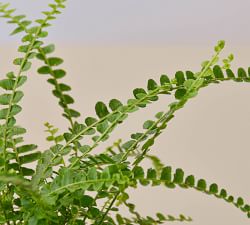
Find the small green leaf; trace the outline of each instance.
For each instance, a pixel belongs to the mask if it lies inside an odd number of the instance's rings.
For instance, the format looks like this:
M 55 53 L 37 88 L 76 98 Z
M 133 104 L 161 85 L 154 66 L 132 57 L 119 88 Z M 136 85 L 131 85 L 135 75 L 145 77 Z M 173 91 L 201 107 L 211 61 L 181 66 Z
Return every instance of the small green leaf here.
M 126 150 L 130 149 L 135 143 L 137 141 L 133 140 L 131 140 L 126 142 L 122 145 L 122 149 L 123 148 Z
M 189 186 L 190 187 L 194 187 L 195 183 L 195 177 L 192 175 L 188 175 L 190 176 L 186 177 L 185 182 L 185 184 Z
M 8 105 L 10 102 L 12 95 L 10 94 L 2 94 L 4 95 L 0 95 L 0 104 L 4 105 Z M 12 102 L 15 103 L 19 102 L 22 98 L 24 94 L 23 93 L 22 91 L 16 91 L 14 95 L 13 100 Z
M 29 168 L 23 167 L 21 167 L 21 171 L 24 176 L 31 176 L 36 172 L 34 170 Z
M 62 78 L 66 75 L 66 71 L 65 71 L 62 69 L 56 69 L 58 70 L 53 70 L 53 74 L 54 78 L 58 79 Z
M 160 119 L 164 114 L 165 113 L 161 111 L 161 112 L 156 113 L 155 117 L 158 119 Z
M 9 115 L 9 117 L 13 117 L 14 116 L 20 112 L 22 108 L 21 107 L 17 105 L 13 105 L 11 108 Z M 8 113 L 8 108 L 4 108 L 6 109 L 1 109 L 0 112 L 0 119 L 5 119 Z
M 228 78 L 235 78 L 235 76 L 232 70 L 230 69 L 226 69 L 226 73 Z
M 161 85 L 170 84 L 170 80 L 168 76 L 164 74 L 162 76 L 161 74 L 160 81 Z
M 12 31 L 10 35 L 13 35 L 21 32 L 24 31 L 24 28 L 20 26 L 19 26 L 13 31 Z
M 140 99 L 142 96 L 147 94 L 147 92 L 142 88 L 137 88 L 133 90 L 133 95 L 134 93 L 135 98 Z M 139 94 L 143 94 L 144 95 L 139 95 Z
M 119 107 L 123 106 L 121 102 L 120 101 L 116 99 L 112 99 L 109 103 L 109 107 L 110 107 L 112 111 L 116 111 Z
M 153 127 L 155 123 L 155 122 L 151 120 L 148 120 L 144 122 L 143 127 L 145 129 L 153 129 Z
M 91 148 L 89 145 L 84 145 L 79 148 L 79 149 L 83 154 L 89 151 Z
M 187 79 L 191 79 L 195 80 L 195 77 L 193 72 L 191 71 L 186 71 L 186 75 Z
M 25 35 L 22 39 L 22 42 L 31 42 L 33 40 L 33 36 L 30 34 Z
M 160 179 L 168 182 L 171 182 L 172 176 L 172 168 L 170 167 L 164 167 L 162 170 Z
M 22 165 L 24 164 L 33 162 L 37 160 L 41 157 L 41 152 L 38 152 L 34 153 L 26 155 L 19 157 L 20 161 L 21 166 Z
M 63 95 L 63 98 L 66 104 L 73 104 L 74 102 L 74 100 L 71 96 L 67 95 Z
M 12 71 L 10 72 L 9 72 L 6 74 L 7 78 L 12 79 L 16 78 L 14 72 Z
M 183 182 L 184 176 L 184 171 L 181 169 L 176 169 L 176 171 L 174 175 L 174 179 L 173 182 L 179 184 L 181 184 Z
M 27 76 L 21 76 L 18 78 L 17 87 L 18 87 L 22 86 L 27 80 Z
M 8 105 L 10 101 L 11 97 L 11 94 L 4 94 L 0 95 L 0 104 L 3 105 Z
M 102 102 L 100 101 L 101 102 L 97 102 L 95 106 L 95 110 L 98 117 L 101 118 L 102 118 L 108 115 L 109 113 L 109 112 L 106 105 Z
M 32 64 L 32 63 L 28 61 L 24 63 L 22 67 L 22 72 L 24 72 L 30 69 Z
M 156 82 L 152 79 L 150 79 L 148 80 L 147 89 L 149 90 L 153 90 L 157 88 L 158 86 Z
M 48 60 L 48 64 L 51 66 L 57 66 L 63 63 L 63 59 L 56 57 L 52 57 L 47 59 Z
M 104 133 L 109 127 L 109 122 L 108 124 L 107 120 L 106 120 L 102 122 L 97 125 L 97 131 L 101 132 L 99 133 Z
M 166 219 L 166 217 L 161 213 L 156 213 L 156 215 L 160 221 L 165 221 Z
M 72 117 L 79 117 L 81 114 L 77 111 L 73 109 L 65 109 L 66 112 Z
M 40 60 L 45 61 L 45 58 L 43 54 L 39 53 L 37 55 L 36 53 L 36 58 Z
M 212 194 L 217 194 L 218 192 L 218 185 L 214 183 L 215 184 L 211 184 L 209 188 L 209 192 Z
M 144 178 L 144 171 L 142 167 L 136 166 L 133 170 L 134 177 L 135 179 L 139 179 Z
M 87 126 L 91 126 L 93 124 L 97 122 L 97 119 L 92 117 L 87 117 L 85 120 L 85 122 Z
M 225 199 L 227 196 L 227 191 L 225 189 L 221 189 L 220 194 L 219 193 L 220 197 L 221 197 Z
M 50 44 L 50 45 L 43 47 L 42 50 L 45 54 L 49 54 L 54 52 L 55 50 L 55 45 L 54 44 Z
M 21 106 L 17 105 L 12 105 L 10 112 L 10 116 L 14 116 L 20 112 L 21 112 L 22 109 Z
M 40 29 L 40 27 L 38 26 L 34 26 L 28 29 L 28 33 L 33 34 L 38 33 L 38 32 Z
M 194 80 L 192 79 L 187 79 L 189 80 L 185 80 L 184 85 L 185 89 L 190 89 L 192 86 L 194 82 Z
M 32 58 L 36 57 L 37 53 L 35 52 L 29 52 L 27 55 L 27 59 L 34 59 Z
M 22 25 L 26 27 L 30 25 L 32 22 L 28 20 L 23 20 L 21 23 Z
M 151 168 L 147 170 L 147 179 L 156 179 L 157 175 L 156 170 Z
M 186 92 L 186 89 L 182 88 L 178 89 L 177 89 L 175 93 L 175 98 L 177 99 L 181 99 L 185 96 Z
M 243 68 L 239 68 L 238 71 L 238 77 L 241 78 L 246 78 L 247 77 L 247 73 L 246 72 Z
M 22 58 L 16 58 L 13 60 L 13 64 L 16 65 L 21 65 L 24 59 Z
M 18 51 L 21 52 L 26 53 L 29 49 L 29 45 L 21 45 L 20 47 L 19 45 Z
M 70 91 L 71 89 L 71 87 L 63 83 L 59 84 L 59 87 L 61 91 Z
M 75 134 L 81 133 L 86 127 L 84 124 L 80 124 L 77 122 L 75 122 L 73 126 L 72 133 Z
M 234 201 L 234 197 L 232 196 L 228 196 L 227 201 L 229 202 L 233 202 Z
M 224 78 L 224 75 L 220 67 L 221 66 L 215 65 L 213 68 L 213 72 L 216 78 Z
M 10 130 L 10 134 L 12 137 L 17 135 L 21 135 L 26 133 L 26 129 L 23 128 L 18 126 L 13 126 Z M 17 143 L 18 143 L 16 138 L 15 141 Z
M 18 154 L 23 153 L 35 150 L 37 147 L 37 145 L 31 144 L 29 145 L 25 145 L 18 147 L 17 148 L 17 152 L 20 153 Z
M 142 149 L 142 150 L 149 149 L 149 147 L 153 146 L 154 144 L 154 140 L 155 139 L 151 138 L 149 139 L 143 144 Z
M 37 72 L 41 74 L 50 74 L 51 70 L 50 72 L 50 67 L 46 66 L 43 66 L 39 68 Z
M 94 201 L 94 200 L 91 196 L 87 195 L 84 195 L 80 198 L 81 206 L 86 208 L 87 207 L 92 207 L 92 205 Z
M 219 52 L 223 49 L 225 45 L 225 41 L 223 40 L 222 40 L 218 41 L 218 42 L 214 49 L 216 53 L 217 52 L 218 53 Z
M 96 169 L 97 168 L 93 167 L 89 169 L 87 177 L 88 177 L 88 180 L 96 180 L 98 178 Z
M 53 90 L 52 92 L 55 97 L 60 98 L 61 98 L 61 92 L 60 92 L 57 90 Z
M 199 181 L 198 179 L 197 187 L 199 190 L 204 191 L 206 190 L 207 184 L 206 186 L 206 181 L 204 179 L 200 179 Z
M 46 31 L 40 31 L 39 35 L 37 35 L 41 38 L 44 38 L 48 36 L 48 32 Z
M 143 135 L 143 133 L 136 133 L 134 134 L 133 135 L 132 133 L 131 138 L 136 140 L 140 139 Z
M 244 201 L 243 198 L 240 197 L 238 198 L 236 203 L 238 207 L 243 206 L 244 205 Z
M 185 79 L 184 73 L 181 71 L 177 71 L 175 75 L 175 76 L 177 83 L 178 86 L 182 85 L 184 83 Z
M 25 18 L 27 16 L 23 15 L 16 15 L 18 16 L 14 16 L 13 19 L 14 20 L 20 21 L 20 20 Z

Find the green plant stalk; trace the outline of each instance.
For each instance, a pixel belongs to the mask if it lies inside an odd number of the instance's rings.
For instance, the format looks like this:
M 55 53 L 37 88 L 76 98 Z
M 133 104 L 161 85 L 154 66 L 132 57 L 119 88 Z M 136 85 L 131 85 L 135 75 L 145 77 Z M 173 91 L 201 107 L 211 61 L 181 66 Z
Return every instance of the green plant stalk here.
M 116 200 L 120 193 L 121 192 L 117 192 L 114 196 L 114 197 L 110 203 L 108 207 L 102 217 L 99 223 L 97 224 L 99 225 L 103 224 L 104 220 L 108 213 L 111 209 Z

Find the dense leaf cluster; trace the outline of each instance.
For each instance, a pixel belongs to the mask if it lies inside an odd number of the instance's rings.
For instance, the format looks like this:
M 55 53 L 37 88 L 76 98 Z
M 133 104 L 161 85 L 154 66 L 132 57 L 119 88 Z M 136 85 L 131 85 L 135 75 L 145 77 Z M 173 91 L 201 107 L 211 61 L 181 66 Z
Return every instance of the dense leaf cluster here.
M 15 225 L 21 224 L 34 225 L 92 224 L 99 225 L 125 224 L 129 225 L 138 224 L 144 225 L 159 224 L 172 221 L 193 221 L 190 217 L 181 214 L 177 217 L 157 212 L 155 216 L 143 216 L 136 209 L 135 204 L 130 202 L 128 190 L 145 186 L 161 186 L 172 189 L 176 188 L 193 189 L 220 199 L 232 204 L 238 208 L 250 218 L 250 206 L 240 197 L 236 198 L 215 183 L 210 184 L 204 179 L 197 179 L 192 175 L 186 176 L 183 169 L 173 170 L 171 166 L 165 166 L 156 156 L 149 154 L 157 137 L 166 129 L 168 124 L 174 117 L 176 111 L 184 107 L 187 102 L 198 94 L 200 89 L 213 84 L 218 84 L 225 81 L 250 82 L 250 69 L 246 70 L 240 67 L 236 73 L 231 70 L 230 66 L 233 56 L 229 54 L 220 67 L 219 55 L 224 47 L 224 41 L 219 41 L 214 50 L 214 54 L 211 59 L 202 63 L 201 70 L 197 72 L 187 71 L 177 71 L 171 80 L 167 75 L 161 75 L 159 81 L 149 79 L 146 88 L 137 88 L 133 90 L 133 96 L 124 103 L 117 99 L 112 99 L 107 103 L 100 101 L 95 104 L 96 115 L 80 120 L 80 113 L 71 107 L 74 102 L 73 97 L 69 94 L 71 87 L 62 81 L 66 74 L 65 70 L 61 68 L 64 59 L 52 55 L 55 50 L 55 44 L 47 44 L 42 41 L 49 33 L 45 30 L 65 6 L 65 0 L 54 0 L 54 4 L 49 4 L 50 10 L 43 12 L 44 17 L 33 22 L 26 19 L 26 15 L 14 15 L 15 10 L 9 8 L 9 4 L 0 3 L 0 16 L 17 26 L 11 34 L 23 34 L 18 51 L 24 55 L 14 59 L 13 63 L 17 66 L 17 72 L 10 71 L 0 82 L 1 91 L 0 98 L 0 118 L 1 122 L 0 127 L 0 224 Z M 37 70 L 38 74 L 48 76 L 47 80 L 53 87 L 52 93 L 58 100 L 64 116 L 69 123 L 69 129 L 60 135 L 59 130 L 49 123 L 45 123 L 47 135 L 47 141 L 51 142 L 51 147 L 45 151 L 39 151 L 37 145 L 24 142 L 22 135 L 26 133 L 26 129 L 18 125 L 15 117 L 22 111 L 21 101 L 24 96 L 22 87 L 27 80 L 27 75 L 34 59 L 38 59 L 43 63 Z M 125 142 L 119 140 L 111 146 L 106 148 L 98 154 L 93 154 L 92 150 L 107 140 L 114 129 L 120 124 L 124 122 L 131 113 L 140 110 L 157 101 L 161 95 L 172 95 L 174 100 L 168 107 L 166 111 L 156 113 L 155 118 L 145 121 L 141 131 L 131 134 L 130 139 Z M 149 168 L 144 168 L 139 164 L 146 159 L 150 160 L 153 165 Z M 125 206 L 130 214 L 129 218 L 119 212 L 120 206 Z M 26 165 L 32 162 L 36 164 L 36 168 Z

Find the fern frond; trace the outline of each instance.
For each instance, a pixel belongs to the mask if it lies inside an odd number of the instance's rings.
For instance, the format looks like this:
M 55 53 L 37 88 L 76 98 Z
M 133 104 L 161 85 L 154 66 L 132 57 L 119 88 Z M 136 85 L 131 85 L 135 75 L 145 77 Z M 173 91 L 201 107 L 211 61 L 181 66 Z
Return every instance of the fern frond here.
M 4 4 L 0 3 L 0 14 L 2 17 L 11 18 L 10 23 L 15 23 L 14 20 L 19 22 L 26 27 L 28 34 L 21 40 L 27 44 L 19 46 L 18 51 L 25 54 L 23 57 L 16 58 L 12 61 L 14 65 L 18 66 L 17 73 L 11 72 L 7 73 L 5 79 L 0 80 L 0 87 L 8 93 L 0 94 L 0 103 L 2 107 L 0 111 L 0 120 L 5 121 L 0 126 L 0 146 L 1 150 L 0 157 L 0 171 L 5 175 L 11 173 L 21 174 L 24 177 L 33 175 L 34 171 L 32 169 L 24 167 L 23 165 L 37 160 L 42 155 L 39 151 L 31 153 L 36 147 L 36 145 L 20 145 L 23 140 L 23 138 L 19 136 L 27 131 L 23 128 L 16 125 L 16 115 L 22 111 L 22 108 L 19 104 L 24 95 L 20 88 L 26 81 L 28 77 L 23 73 L 28 71 L 31 67 L 31 60 L 36 55 L 35 51 L 42 43 L 41 38 L 45 37 L 47 33 L 43 29 L 50 25 L 47 21 L 54 19 L 53 15 L 60 13 L 57 9 L 65 7 L 62 3 L 65 1 L 56 0 L 56 5 L 49 5 L 53 10 L 44 12 L 46 18 L 35 21 L 40 25 L 29 27 L 31 22 L 24 19 L 25 15 L 19 15 L 12 18 L 12 13 L 16 10 L 12 9 L 8 9 L 9 4 Z M 12 195 L 12 185 L 3 184 L 1 188 L 1 198 L 5 199 L 9 198 L 18 202 L 21 198 Z M 8 218 L 13 218 L 13 224 L 16 224 L 17 216 L 21 211 L 14 211 L 14 205 L 8 204 L 1 210 L 1 214 L 8 215 Z M 11 33 L 14 34 L 23 31 L 23 27 L 19 26 Z M 12 196 L 6 196 L 11 194 Z
M 54 52 L 55 48 L 55 45 L 51 44 L 50 45 L 44 46 L 41 45 L 36 48 L 37 52 L 32 54 L 32 57 L 35 57 L 41 60 L 46 64 L 38 69 L 38 73 L 43 74 L 50 74 L 52 77 L 48 79 L 48 82 L 53 85 L 55 89 L 52 92 L 55 97 L 59 98 L 59 105 L 63 108 L 64 112 L 63 116 L 68 119 L 72 128 L 73 124 L 73 118 L 81 116 L 79 112 L 73 109 L 69 108 L 68 104 L 72 104 L 75 100 L 68 94 L 63 93 L 71 90 L 71 87 L 64 83 L 59 82 L 59 79 L 63 78 L 66 74 L 66 71 L 62 69 L 53 69 L 53 67 L 59 65 L 64 61 L 60 58 L 56 57 L 48 57 L 47 55 Z M 24 31 L 27 35 L 21 40 L 24 42 L 30 41 L 31 37 L 28 27 L 32 22 L 28 20 L 22 20 L 26 17 L 24 15 L 20 15 L 14 16 L 13 13 L 8 13 L 3 10 L 5 18 L 11 19 L 7 22 L 10 23 L 16 24 L 19 26 L 10 34 L 14 34 Z M 19 47 L 19 52 L 25 52 L 29 45 L 24 45 Z M 45 37 L 49 34 L 45 31 L 41 31 L 40 37 Z M 52 5 L 52 8 L 58 9 L 58 6 Z M 50 19 L 54 19 L 54 17 L 50 16 Z M 43 21 L 39 20 L 37 21 L 40 23 Z M 64 6 L 60 2 L 61 7 Z M 49 26 L 50 24 L 45 25 Z
M 51 20 L 53 15 L 58 13 L 58 9 L 63 7 L 62 3 L 58 0 L 58 4 L 48 12 L 43 12 L 46 16 L 45 19 L 40 20 L 37 22 L 41 25 L 28 28 L 31 23 L 24 19 L 26 16 L 20 15 L 12 17 L 13 10 L 7 10 L 8 5 L 1 5 L 0 9 L 0 13 L 3 13 L 2 17 L 10 18 L 9 23 L 16 23 L 17 20 L 21 25 L 11 33 L 14 34 L 24 30 L 24 26 L 28 33 L 23 39 L 23 42 L 28 42 L 28 44 L 19 47 L 18 51 L 24 53 L 24 58 L 17 58 L 12 62 L 16 65 L 20 67 L 16 75 L 12 72 L 7 73 L 6 78 L 0 81 L 0 87 L 7 91 L 7 94 L 0 95 L 0 104 L 6 108 L 0 109 L 0 119 L 6 121 L 1 126 L 1 141 L 2 155 L 4 163 L 1 167 L 1 170 L 7 171 L 13 169 L 26 176 L 33 175 L 34 171 L 28 168 L 22 167 L 23 164 L 29 163 L 35 161 L 39 158 L 41 153 L 37 152 L 23 155 L 23 153 L 26 153 L 35 149 L 36 145 L 25 145 L 17 147 L 15 146 L 23 141 L 21 137 L 16 137 L 26 132 L 25 129 L 15 125 L 16 123 L 15 116 L 23 110 L 19 104 L 24 94 L 19 89 L 26 82 L 27 78 L 23 73 L 30 69 L 31 65 L 30 59 L 34 57 L 35 53 L 34 50 L 38 48 L 42 43 L 39 39 L 43 37 L 43 28 L 49 26 L 48 21 Z M 8 163 L 9 161 L 14 159 L 15 163 Z M 7 150 L 12 148 L 12 151 Z
M 201 69 L 198 73 L 177 71 L 173 79 L 169 79 L 168 75 L 161 75 L 159 82 L 149 78 L 146 88 L 137 88 L 133 90 L 133 96 L 125 104 L 117 99 L 110 100 L 108 104 L 101 101 L 97 102 L 95 106 L 96 116 L 87 117 L 83 122 L 75 121 L 81 114 L 70 107 L 75 101 L 68 93 L 72 88 L 59 80 L 66 75 L 66 71 L 59 67 L 63 62 L 62 58 L 49 55 L 55 51 L 55 44 L 46 45 L 40 40 L 49 34 L 43 29 L 51 25 L 49 21 L 54 20 L 64 6 L 65 0 L 54 0 L 54 4 L 49 4 L 51 10 L 43 12 L 46 18 L 36 20 L 36 27 L 23 15 L 14 15 L 15 10 L 9 8 L 9 4 L 0 3 L 0 16 L 6 18 L 8 22 L 17 26 L 11 34 L 25 33 L 18 51 L 25 54 L 12 62 L 19 67 L 17 73 L 11 72 L 7 73 L 5 79 L 0 80 L 0 87 L 7 92 L 0 94 L 0 120 L 5 121 L 0 126 L 0 223 L 9 225 L 26 224 L 91 224 L 95 225 L 136 224 L 161 224 L 167 221 L 191 221 L 191 219 L 182 215 L 178 217 L 168 216 L 158 213 L 153 217 L 140 215 L 133 204 L 128 201 L 129 197 L 126 191 L 130 188 L 137 188 L 141 185 L 146 186 L 162 186 L 168 188 L 174 188 L 193 189 L 233 204 L 250 218 L 250 206 L 241 197 L 235 198 L 215 183 L 210 184 L 204 179 L 197 179 L 192 175 L 186 176 L 183 170 L 179 168 L 174 171 L 171 166 L 166 166 L 155 156 L 148 154 L 158 136 L 163 132 L 177 111 L 186 105 L 189 100 L 197 95 L 200 89 L 214 83 L 216 84 L 222 81 L 231 80 L 238 82 L 250 82 L 250 69 L 246 70 L 240 67 L 235 75 L 229 67 L 233 59 L 232 54 L 222 60 L 223 66 L 217 65 L 220 53 L 224 47 L 224 41 L 219 41 L 211 60 L 205 61 L 201 64 Z M 33 57 L 43 61 L 43 66 L 38 68 L 38 73 L 49 75 L 48 82 L 53 85 L 53 92 L 64 112 L 63 116 L 70 122 L 70 129 L 62 135 L 58 135 L 58 130 L 48 123 L 45 124 L 48 134 L 47 140 L 53 142 L 52 146 L 42 154 L 36 150 L 37 146 L 33 144 L 21 144 L 23 140 L 22 135 L 26 133 L 25 129 L 17 125 L 15 117 L 22 111 L 20 103 L 24 95 L 21 88 L 28 78 L 24 73 L 30 69 Z M 175 101 L 168 105 L 169 109 L 156 114 L 154 119 L 145 121 L 143 125 L 143 131 L 131 135 L 131 139 L 123 144 L 119 141 L 109 148 L 96 155 L 90 153 L 101 143 L 108 139 L 112 131 L 132 113 L 158 100 L 160 95 L 170 95 L 174 95 Z M 132 215 L 131 219 L 122 216 L 118 213 L 120 204 L 124 204 Z M 145 158 L 151 160 L 153 166 L 146 170 L 139 165 Z M 38 160 L 35 172 L 25 165 Z
M 168 221 L 172 221 L 172 222 L 176 221 L 185 222 L 183 221 L 188 222 L 192 221 L 192 218 L 182 215 L 182 214 L 177 217 L 170 215 L 165 215 L 161 213 L 156 213 L 156 218 L 154 218 L 150 216 L 145 217 L 140 214 L 136 209 L 136 205 L 132 203 L 128 202 L 129 196 L 127 193 L 123 192 L 117 199 L 117 201 L 116 206 L 120 206 L 121 204 L 125 205 L 132 216 L 132 219 L 126 218 L 119 214 L 116 214 L 116 219 L 119 225 L 120 224 L 139 224 L 143 225 L 150 224 L 148 225 L 155 224 L 161 224 Z
M 165 215 L 161 213 L 157 213 L 155 217 L 157 218 L 154 218 L 150 216 L 144 217 L 139 218 L 141 219 L 133 218 L 129 218 L 125 217 L 120 214 L 116 214 L 116 219 L 118 224 L 121 225 L 132 225 L 136 224 L 143 225 L 151 225 L 164 224 L 164 222 L 191 222 L 192 220 L 192 218 L 184 216 L 182 214 L 178 217 L 170 215 Z
M 74 109 L 70 108 L 69 105 L 74 103 L 74 99 L 68 94 L 64 93 L 67 92 L 71 90 L 70 86 L 64 83 L 58 81 L 66 75 L 66 71 L 62 69 L 55 69 L 52 67 L 60 65 L 63 61 L 61 58 L 55 57 L 47 57 L 47 54 L 54 52 L 55 46 L 51 44 L 52 45 L 44 46 L 46 47 L 41 47 L 38 49 L 39 53 L 35 56 L 46 64 L 38 69 L 38 73 L 43 74 L 50 74 L 51 76 L 52 77 L 48 79 L 48 82 L 54 86 L 53 95 L 59 99 L 59 105 L 63 108 L 64 112 L 63 116 L 68 119 L 71 125 L 72 128 L 74 123 L 73 118 L 79 117 L 80 113 Z
M 136 166 L 132 170 L 124 165 L 110 165 L 102 171 L 97 170 L 95 167 L 90 168 L 86 171 L 77 171 L 64 168 L 60 169 L 58 174 L 52 182 L 44 185 L 41 191 L 41 195 L 46 199 L 48 204 L 55 206 L 57 206 L 59 201 L 63 201 L 63 196 L 67 196 L 68 193 L 77 193 L 79 190 L 97 192 L 106 191 L 113 187 L 113 193 L 122 192 L 129 187 L 136 188 L 140 184 L 144 186 L 156 186 L 163 185 L 168 188 L 174 188 L 177 186 L 184 189 L 191 188 L 200 192 L 222 199 L 227 202 L 232 203 L 243 212 L 250 216 L 250 207 L 241 197 L 237 198 L 227 194 L 228 192 L 224 189 L 220 189 L 216 183 L 212 183 L 211 185 L 207 185 L 207 181 L 200 179 L 196 180 L 193 175 L 185 176 L 184 171 L 179 168 L 173 171 L 172 167 L 167 166 L 162 169 L 158 177 L 157 172 L 154 168 L 149 168 L 146 172 L 142 167 Z M 120 199 L 117 195 L 116 199 Z M 102 215 L 106 215 L 103 211 Z

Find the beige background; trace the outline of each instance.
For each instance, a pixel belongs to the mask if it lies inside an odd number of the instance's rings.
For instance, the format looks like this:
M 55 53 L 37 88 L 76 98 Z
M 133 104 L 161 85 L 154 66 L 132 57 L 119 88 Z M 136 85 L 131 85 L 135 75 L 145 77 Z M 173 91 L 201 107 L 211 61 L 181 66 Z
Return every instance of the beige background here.
M 249 159 L 250 155 L 249 147 L 250 109 L 250 84 L 228 82 L 201 90 L 199 96 L 188 103 L 184 109 L 180 110 L 165 132 L 158 139 L 152 153 L 159 155 L 165 164 L 183 168 L 188 173 L 195 174 L 197 178 L 205 178 L 211 182 L 215 181 L 222 187 L 228 189 L 231 194 L 244 197 L 250 203 Z M 117 98 L 123 101 L 131 97 L 133 88 L 138 87 L 145 87 L 148 78 L 159 79 L 161 73 L 165 73 L 173 77 L 175 71 L 191 69 L 196 72 L 200 67 L 200 62 L 211 57 L 213 42 L 210 49 L 206 47 L 168 46 L 145 47 L 131 46 L 100 46 L 90 47 L 59 44 L 55 55 L 63 57 L 65 61 L 64 67 L 68 72 L 66 80 L 73 88 L 72 94 L 76 101 L 75 107 L 83 113 L 81 119 L 90 115 L 94 115 L 94 105 L 98 100 L 107 101 L 112 98 Z M 195 225 L 249 225 L 249 219 L 235 207 L 213 197 L 191 190 L 154 188 L 141 188 L 135 191 L 131 189 L 131 201 L 138 205 L 138 210 L 145 215 L 153 215 L 158 211 L 175 215 L 181 213 L 193 217 Z M 36 74 L 37 61 L 28 75 L 29 79 L 24 88 L 26 95 L 22 102 L 23 111 L 19 117 L 19 123 L 28 129 L 27 142 L 38 143 L 41 150 L 45 149 L 48 145 L 45 140 L 43 123 L 47 121 L 60 128 L 62 133 L 68 125 L 60 115 L 62 110 L 57 106 L 57 100 L 50 95 L 51 87 L 46 81 L 46 77 Z M 172 98 L 164 96 L 157 103 L 130 115 L 128 120 L 116 129 L 110 140 L 100 146 L 100 150 L 121 137 L 126 141 L 131 132 L 142 131 L 141 127 L 144 120 L 152 118 L 156 112 L 166 109 Z M 1 78 L 8 71 L 14 68 L 11 63 L 16 53 L 16 46 L 12 45 L 8 46 L 0 45 L 0 68 Z M 234 68 L 241 66 L 246 68 L 249 64 L 249 56 L 250 48 L 246 46 L 231 46 L 227 47 L 223 55 L 225 56 L 231 52 L 235 53 Z

